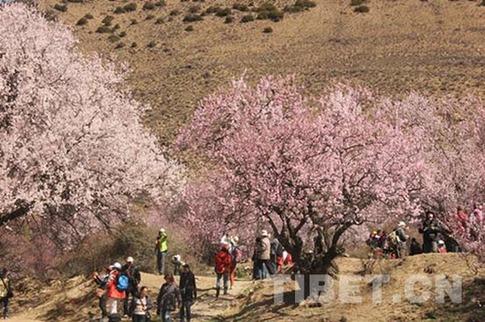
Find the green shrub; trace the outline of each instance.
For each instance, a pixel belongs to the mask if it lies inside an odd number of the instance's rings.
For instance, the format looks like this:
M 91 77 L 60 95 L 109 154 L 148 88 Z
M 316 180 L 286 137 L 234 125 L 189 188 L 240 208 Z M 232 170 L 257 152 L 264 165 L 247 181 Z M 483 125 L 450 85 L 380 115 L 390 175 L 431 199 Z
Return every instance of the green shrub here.
M 369 7 L 365 5 L 360 5 L 362 6 L 355 7 L 354 10 L 355 12 L 360 13 L 366 13 L 370 11 Z
M 239 22 L 243 23 L 247 23 L 253 21 L 254 21 L 254 16 L 252 15 L 244 15 L 241 19 L 241 21 Z
M 263 29 L 263 33 L 272 33 L 273 31 L 273 29 L 271 27 L 267 27 Z
M 105 17 L 101 22 L 106 26 L 110 26 L 112 23 L 114 19 L 114 17 L 109 15 Z
M 55 9 L 62 12 L 66 12 L 67 10 L 68 9 L 66 4 L 61 4 L 59 3 L 54 5 L 54 9 Z
M 216 13 L 219 9 L 220 11 L 220 7 L 218 6 L 209 6 L 205 11 L 206 14 L 211 14 Z
M 189 6 L 188 12 L 191 13 L 195 14 L 196 13 L 200 11 L 201 7 L 199 5 L 195 5 L 190 7 Z
M 126 12 L 124 8 L 122 7 L 116 7 L 114 11 L 115 14 L 121 14 Z
M 307 10 L 316 6 L 316 3 L 310 0 L 297 0 L 294 4 L 290 6 L 286 6 L 284 9 L 285 12 L 295 13 Z
M 256 12 L 271 11 L 278 10 L 276 6 L 274 4 L 267 2 L 263 3 L 263 4 L 256 8 L 255 9 Z
M 85 15 L 84 18 L 88 19 L 92 19 L 95 17 L 91 14 L 89 13 Z
M 111 35 L 108 37 L 108 41 L 112 42 L 113 43 L 118 42 L 120 39 L 120 37 L 116 35 Z
M 128 3 L 130 4 L 126 4 L 123 8 L 125 11 L 126 12 L 131 12 L 136 10 L 137 8 L 137 4 L 135 3 Z
M 115 49 L 120 49 L 126 46 L 125 45 L 123 42 L 120 42 L 116 44 Z
M 128 34 L 124 31 L 123 31 L 119 33 L 119 37 L 123 38 L 124 37 Z
M 350 5 L 353 6 L 359 6 L 363 4 L 364 4 L 365 0 L 351 0 Z
M 150 2 L 145 2 L 142 8 L 144 10 L 154 10 L 156 6 L 155 5 L 154 3 Z
M 85 1 L 83 0 L 67 0 L 67 2 L 76 3 L 82 3 Z
M 238 3 L 236 3 L 233 5 L 233 9 L 236 10 L 244 12 L 248 11 L 249 9 L 247 5 Z
M 152 48 L 156 47 L 157 43 L 154 41 L 150 41 L 147 45 L 148 48 Z
M 185 30 L 185 31 L 189 32 L 194 31 L 194 29 L 192 25 L 190 25 L 186 27 Z
M 263 4 L 254 11 L 258 12 L 257 19 L 261 20 L 265 20 L 267 19 L 271 20 L 275 22 L 279 21 L 283 18 L 284 14 L 282 11 L 277 8 L 272 4 L 267 2 Z
M 166 4 L 165 0 L 160 0 L 156 2 L 155 1 L 155 6 L 160 7 L 164 7 Z
M 96 31 L 98 33 L 111 33 L 112 31 L 112 29 L 107 26 L 103 25 L 103 26 L 98 27 Z
M 203 20 L 202 16 L 201 16 L 197 14 L 188 14 L 183 18 L 183 22 L 194 22 L 201 21 Z
M 233 22 L 234 20 L 235 19 L 231 16 L 227 16 L 224 21 L 224 23 L 228 24 Z
M 80 18 L 77 22 L 76 25 L 81 26 L 86 25 L 88 23 L 88 19 L 87 19 L 84 17 Z
M 231 14 L 232 13 L 230 8 L 219 8 L 215 14 L 216 16 L 221 17 L 225 17 Z

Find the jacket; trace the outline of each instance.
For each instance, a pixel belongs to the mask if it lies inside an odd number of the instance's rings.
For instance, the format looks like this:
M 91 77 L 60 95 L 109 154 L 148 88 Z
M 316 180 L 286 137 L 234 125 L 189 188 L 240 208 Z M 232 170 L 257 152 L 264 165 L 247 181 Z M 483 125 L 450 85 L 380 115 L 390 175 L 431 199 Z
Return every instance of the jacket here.
M 229 272 L 232 265 L 232 257 L 227 250 L 223 249 L 218 252 L 215 257 L 215 272 L 220 274 L 223 273 Z
M 263 237 L 260 244 L 259 243 L 259 248 L 260 248 L 258 252 L 260 261 L 261 260 L 269 260 L 271 256 L 271 245 L 270 241 L 268 237 Z
M 7 278 L 1 278 L 0 283 L 0 299 L 8 297 L 9 291 L 13 290 L 12 289 L 10 280 Z
M 159 315 L 161 311 L 174 311 L 177 305 L 180 305 L 181 299 L 180 293 L 179 289 L 175 283 L 164 283 L 161 287 L 157 299 L 157 314 Z
M 180 289 L 182 301 L 190 301 L 197 298 L 197 290 L 195 278 L 194 274 L 190 271 L 188 272 L 182 272 L 180 276 Z
M 165 234 L 161 234 L 157 237 L 156 246 L 157 251 L 162 252 L 167 252 L 168 250 L 168 236 L 164 233 Z
M 150 315 L 150 311 L 153 307 L 152 301 L 151 301 L 150 297 L 146 296 L 146 302 L 145 306 L 141 305 L 141 298 L 138 296 L 134 296 L 131 301 L 130 304 L 129 310 L 130 316 L 134 314 L 139 315 L 141 315 L 139 310 L 144 311 L 145 311 L 145 315 Z
M 116 270 L 114 270 L 110 272 L 107 284 L 106 285 L 106 294 L 108 298 L 119 299 L 123 299 L 127 296 L 126 295 L 125 291 L 119 291 L 116 286 L 117 286 L 117 281 L 118 277 L 121 273 Z
M 123 272 L 129 277 L 130 285 L 130 290 L 136 290 L 138 286 L 141 281 L 141 275 L 139 270 L 136 266 L 127 264 L 125 264 L 122 268 L 122 272 Z

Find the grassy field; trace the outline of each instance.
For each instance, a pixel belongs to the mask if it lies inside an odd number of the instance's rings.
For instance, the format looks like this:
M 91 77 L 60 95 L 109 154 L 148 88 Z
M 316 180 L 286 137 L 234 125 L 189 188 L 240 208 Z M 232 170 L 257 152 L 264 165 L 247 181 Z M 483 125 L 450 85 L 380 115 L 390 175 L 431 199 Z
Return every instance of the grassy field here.
M 485 97 L 485 8 L 476 1 L 419 0 L 405 1 L 375 0 L 367 1 L 369 13 L 356 13 L 348 0 L 316 0 L 317 7 L 299 13 L 287 14 L 281 21 L 257 20 L 247 23 L 240 23 L 241 17 L 249 13 L 232 9 L 233 23 L 224 23 L 225 17 L 217 17 L 213 14 L 205 15 L 202 21 L 187 23 L 182 20 L 191 11 L 201 13 L 211 6 L 232 7 L 233 1 L 180 2 L 180 0 L 168 0 L 165 6 L 149 10 L 142 10 L 143 1 L 129 1 L 87 0 L 83 3 L 67 3 L 67 12 L 60 12 L 52 7 L 61 0 L 41 0 L 42 8 L 53 12 L 60 21 L 72 26 L 79 39 L 81 48 L 88 52 L 95 51 L 110 59 L 128 64 L 131 69 L 129 84 L 139 99 L 152 105 L 154 110 L 147 115 L 146 123 L 167 143 L 173 140 L 176 131 L 191 115 L 199 99 L 242 74 L 252 81 L 266 74 L 297 74 L 309 92 L 317 92 L 333 81 L 345 80 L 369 86 L 382 93 L 398 95 L 414 90 L 426 93 L 460 95 L 470 92 Z M 96 33 L 106 15 L 115 17 L 109 28 L 116 28 L 111 33 Z M 131 2 L 138 3 L 136 11 L 114 15 L 113 9 Z M 84 26 L 75 25 L 86 13 L 93 16 Z M 278 1 L 277 7 L 282 8 L 293 1 Z M 273 30 L 270 34 L 262 31 L 269 27 Z M 194 31 L 184 31 L 190 24 Z

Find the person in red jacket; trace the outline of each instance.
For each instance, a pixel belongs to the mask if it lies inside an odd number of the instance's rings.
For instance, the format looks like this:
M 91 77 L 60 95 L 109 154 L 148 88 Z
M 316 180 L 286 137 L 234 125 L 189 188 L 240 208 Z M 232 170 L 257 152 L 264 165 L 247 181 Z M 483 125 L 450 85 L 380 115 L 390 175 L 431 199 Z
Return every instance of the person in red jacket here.
M 121 273 L 122 267 L 118 262 L 112 265 L 112 269 L 109 274 L 108 281 L 106 285 L 106 289 L 107 303 L 106 303 L 109 320 L 110 322 L 114 322 L 121 321 L 122 313 L 122 302 L 126 296 L 126 292 L 117 289 L 118 278 Z
M 229 252 L 227 244 L 222 244 L 220 251 L 216 254 L 215 259 L 215 271 L 217 276 L 216 285 L 216 297 L 219 297 L 221 285 L 221 279 L 223 282 L 224 294 L 227 294 L 229 273 L 230 273 L 232 262 L 232 257 Z

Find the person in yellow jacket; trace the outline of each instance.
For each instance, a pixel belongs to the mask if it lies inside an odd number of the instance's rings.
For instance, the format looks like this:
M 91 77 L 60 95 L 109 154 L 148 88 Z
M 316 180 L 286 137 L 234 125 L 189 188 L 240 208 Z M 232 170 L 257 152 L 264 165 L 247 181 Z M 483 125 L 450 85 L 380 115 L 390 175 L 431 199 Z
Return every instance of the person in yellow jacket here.
M 8 309 L 9 299 L 14 296 L 13 295 L 11 284 L 9 277 L 9 273 L 7 269 L 5 267 L 0 273 L 0 304 L 1 304 L 3 308 L 2 313 L 3 319 L 7 319 L 8 317 Z
M 164 228 L 161 228 L 157 237 L 155 247 L 157 258 L 157 268 L 160 275 L 164 275 L 165 273 L 165 259 L 167 255 L 168 251 L 168 237 Z

